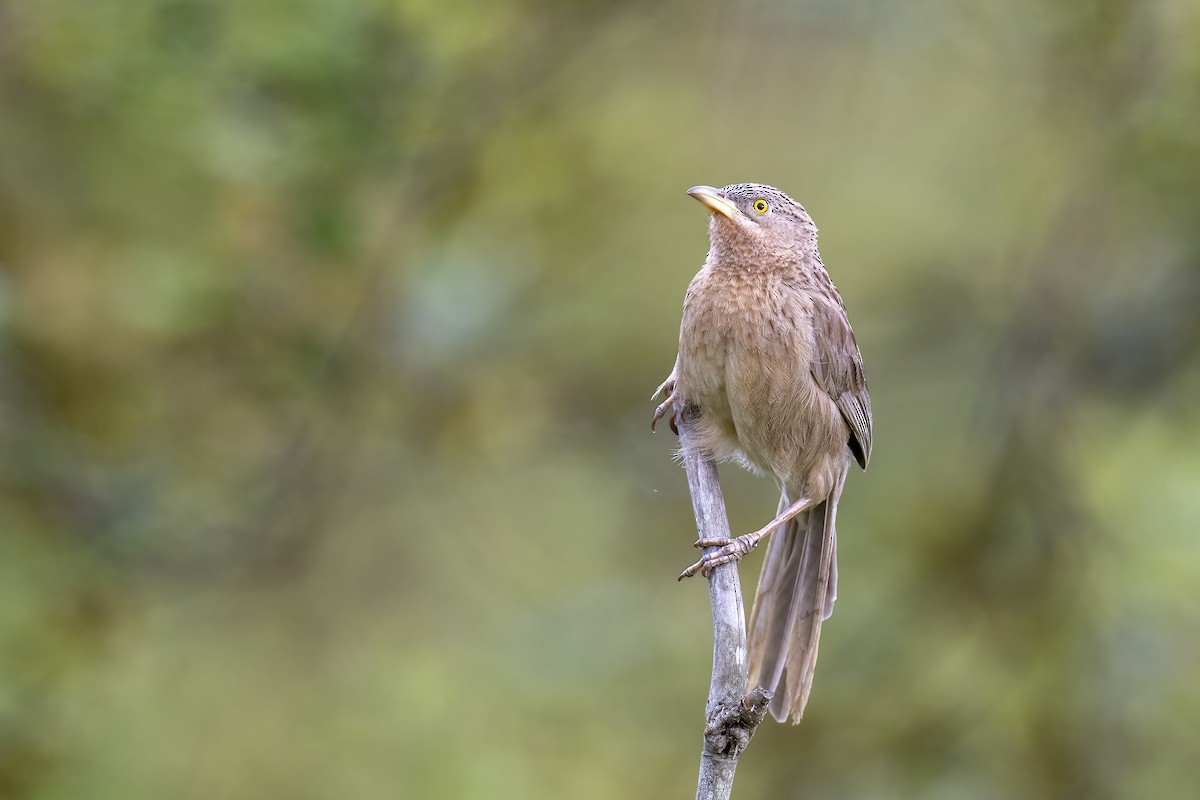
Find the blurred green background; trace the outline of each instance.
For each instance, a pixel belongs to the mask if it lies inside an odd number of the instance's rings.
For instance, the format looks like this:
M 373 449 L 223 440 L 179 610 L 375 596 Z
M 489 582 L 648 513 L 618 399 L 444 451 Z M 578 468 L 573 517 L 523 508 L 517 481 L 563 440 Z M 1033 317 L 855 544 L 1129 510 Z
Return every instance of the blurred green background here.
M 429 0 L 42 0 L 0 4 L 0 796 L 7 798 L 660 798 L 693 794 L 712 643 L 705 585 L 674 578 L 694 558 L 691 508 L 670 433 L 649 434 L 650 393 L 672 366 L 683 290 L 706 254 L 706 211 L 682 193 L 694 183 L 771 182 L 803 202 L 823 229 L 822 253 L 850 308 L 875 399 L 876 450 L 870 471 L 852 476 L 840 513 L 841 600 L 825 632 L 813 698 L 803 726 L 764 725 L 739 770 L 736 798 L 1166 798 L 1194 796 L 1200 749 L 1200 11 L 1194 0 L 663 3 Z M 734 531 L 758 528 L 776 508 L 771 481 L 723 469 Z M 749 587 L 762 560 L 756 553 L 742 571 Z

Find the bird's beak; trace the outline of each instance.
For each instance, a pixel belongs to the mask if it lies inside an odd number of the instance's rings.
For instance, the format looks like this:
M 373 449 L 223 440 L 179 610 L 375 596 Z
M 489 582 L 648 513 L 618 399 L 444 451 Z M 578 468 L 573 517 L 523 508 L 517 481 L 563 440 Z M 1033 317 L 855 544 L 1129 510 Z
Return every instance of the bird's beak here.
M 704 185 L 698 185 L 687 190 L 687 194 L 709 207 L 713 212 L 718 213 L 736 222 L 745 215 L 716 188 Z

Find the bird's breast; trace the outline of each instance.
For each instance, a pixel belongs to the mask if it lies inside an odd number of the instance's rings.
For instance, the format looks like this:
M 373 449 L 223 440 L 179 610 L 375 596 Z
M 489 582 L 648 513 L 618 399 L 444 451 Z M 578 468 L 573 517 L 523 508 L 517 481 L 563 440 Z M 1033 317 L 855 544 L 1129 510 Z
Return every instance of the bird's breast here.
M 678 386 L 684 398 L 699 407 L 712 441 L 709 447 L 719 454 L 736 450 L 762 469 L 778 473 L 781 461 L 795 456 L 777 453 L 778 445 L 791 449 L 801 445 L 802 429 L 813 405 L 819 402 L 810 374 L 812 347 L 811 310 L 807 294 L 777 275 L 747 273 L 701 272 L 689 288 L 681 326 Z

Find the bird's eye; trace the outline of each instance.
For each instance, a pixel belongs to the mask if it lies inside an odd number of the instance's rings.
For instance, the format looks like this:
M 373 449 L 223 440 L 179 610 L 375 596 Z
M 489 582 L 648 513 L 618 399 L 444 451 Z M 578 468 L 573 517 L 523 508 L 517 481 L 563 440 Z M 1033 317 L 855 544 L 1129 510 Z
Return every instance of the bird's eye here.
M 753 208 L 759 213 L 765 213 L 769 209 L 769 205 L 767 201 L 761 198 L 755 200 L 753 204 Z

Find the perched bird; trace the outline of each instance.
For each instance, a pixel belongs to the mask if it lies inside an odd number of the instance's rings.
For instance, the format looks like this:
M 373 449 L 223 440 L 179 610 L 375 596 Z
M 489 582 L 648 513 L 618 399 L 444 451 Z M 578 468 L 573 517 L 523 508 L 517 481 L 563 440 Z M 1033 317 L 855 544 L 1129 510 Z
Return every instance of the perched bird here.
M 695 186 L 687 193 L 711 209 L 709 256 L 685 293 L 677 363 L 656 394 L 667 398 L 655 411 L 652 426 L 678 404 L 689 425 L 688 445 L 775 477 L 783 489 L 777 516 L 761 530 L 731 539 L 700 539 L 698 547 L 719 547 L 685 570 L 680 579 L 740 558 L 773 532 L 749 622 L 749 683 L 775 692 L 769 709 L 777 720 L 800 721 L 811 689 L 822 621 L 832 613 L 837 583 L 835 518 L 839 498 L 852 461 L 866 469 L 872 450 L 872 413 L 861 355 L 840 296 L 819 256 L 816 227 L 805 209 L 782 191 L 765 185 L 748 183 L 723 187 Z

